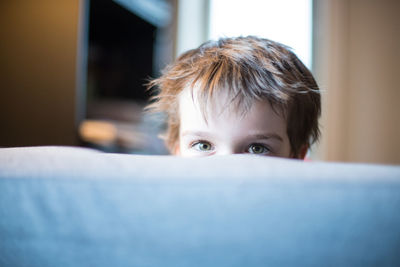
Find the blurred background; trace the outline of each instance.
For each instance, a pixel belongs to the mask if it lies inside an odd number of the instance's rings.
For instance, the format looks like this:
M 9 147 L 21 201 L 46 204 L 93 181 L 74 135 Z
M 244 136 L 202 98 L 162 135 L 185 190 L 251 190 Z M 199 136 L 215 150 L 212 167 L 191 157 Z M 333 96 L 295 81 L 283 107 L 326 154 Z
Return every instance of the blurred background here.
M 150 78 L 159 76 L 162 69 L 184 51 L 196 47 L 207 40 L 226 36 L 253 35 L 267 38 L 289 45 L 314 74 L 322 92 L 323 102 L 321 123 L 322 139 L 310 152 L 310 157 L 315 160 L 400 164 L 400 73 L 398 65 L 400 61 L 400 1 L 393 0 L 90 0 L 53 1 L 49 0 L 2 0 L 0 7 L 0 147 L 51 145 L 84 146 L 109 152 L 143 154 L 167 154 L 166 149 L 157 134 L 164 128 L 162 114 L 147 114 L 142 111 L 149 98 L 145 85 Z

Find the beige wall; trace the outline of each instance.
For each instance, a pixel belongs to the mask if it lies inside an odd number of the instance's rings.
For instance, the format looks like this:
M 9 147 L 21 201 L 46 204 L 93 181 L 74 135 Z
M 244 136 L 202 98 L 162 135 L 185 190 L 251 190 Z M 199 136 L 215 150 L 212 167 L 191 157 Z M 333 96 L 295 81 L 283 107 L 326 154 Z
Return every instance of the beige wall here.
M 76 90 L 77 78 L 78 34 L 79 0 L 57 1 L 50 0 L 28 1 L 9 1 L 0 2 L 0 127 L 0 146 L 45 145 L 57 144 L 68 145 L 76 144 L 76 112 L 78 103 Z
M 323 137 L 317 152 L 320 159 L 340 161 L 388 163 L 400 164 L 400 70 L 399 66 L 400 58 L 400 18 L 400 1 L 392 0 L 315 0 L 314 13 L 315 19 L 314 26 L 315 40 L 314 44 L 315 54 L 314 71 L 323 91 L 323 117 L 321 122 L 323 129 Z

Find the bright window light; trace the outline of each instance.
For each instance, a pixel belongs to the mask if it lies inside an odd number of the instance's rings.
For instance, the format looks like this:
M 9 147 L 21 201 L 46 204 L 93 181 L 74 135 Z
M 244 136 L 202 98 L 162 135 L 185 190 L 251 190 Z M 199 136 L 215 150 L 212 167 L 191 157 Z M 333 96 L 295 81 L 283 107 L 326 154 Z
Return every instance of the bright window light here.
M 261 37 L 266 38 L 288 45 L 292 49 L 308 68 L 311 68 L 312 42 L 312 0 L 210 0 L 210 4 L 209 39 L 215 40 L 221 37 L 225 37 L 255 35 Z

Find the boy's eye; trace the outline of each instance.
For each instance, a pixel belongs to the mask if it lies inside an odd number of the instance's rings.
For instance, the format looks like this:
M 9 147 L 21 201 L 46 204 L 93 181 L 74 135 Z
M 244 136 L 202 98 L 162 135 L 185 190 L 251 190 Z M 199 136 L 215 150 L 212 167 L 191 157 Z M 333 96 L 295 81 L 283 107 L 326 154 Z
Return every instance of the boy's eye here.
M 203 151 L 211 151 L 212 149 L 212 145 L 208 142 L 204 141 L 200 141 L 195 143 L 192 145 L 192 148 L 195 148 L 196 150 Z
M 253 144 L 248 148 L 248 152 L 252 154 L 266 154 L 270 153 L 270 149 L 263 145 L 259 144 Z

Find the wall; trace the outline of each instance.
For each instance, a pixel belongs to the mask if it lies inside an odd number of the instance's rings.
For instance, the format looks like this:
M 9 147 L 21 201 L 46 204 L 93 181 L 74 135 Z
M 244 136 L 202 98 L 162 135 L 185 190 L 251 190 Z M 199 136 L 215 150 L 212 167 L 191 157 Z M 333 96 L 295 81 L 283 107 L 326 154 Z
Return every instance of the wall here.
M 204 42 L 207 41 L 208 19 L 209 5 L 208 0 L 179 0 L 176 2 L 177 6 L 177 12 L 176 39 L 175 58 L 179 56 L 183 53 L 191 49 L 197 48 L 199 46 Z
M 0 146 L 51 145 L 73 145 L 77 143 L 76 134 L 76 126 L 82 111 L 82 107 L 77 90 L 77 85 L 80 81 L 76 73 L 81 73 L 82 69 L 78 71 L 77 66 L 82 62 L 76 62 L 80 55 L 78 51 L 79 32 L 78 27 L 80 0 L 58 1 L 47 0 L 33 1 L 9 1 L 0 2 L 0 96 Z
M 400 21 L 398 17 L 400 10 L 400 1 L 392 0 L 316 0 L 314 4 L 314 30 L 315 74 L 323 92 L 322 140 L 318 150 L 319 158 L 326 160 L 400 164 L 400 106 L 398 102 L 400 98 L 400 69 L 398 65 L 400 58 L 399 50 L 400 46 Z

